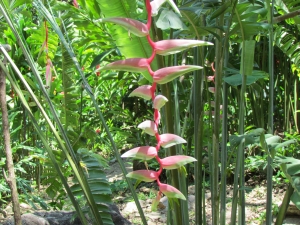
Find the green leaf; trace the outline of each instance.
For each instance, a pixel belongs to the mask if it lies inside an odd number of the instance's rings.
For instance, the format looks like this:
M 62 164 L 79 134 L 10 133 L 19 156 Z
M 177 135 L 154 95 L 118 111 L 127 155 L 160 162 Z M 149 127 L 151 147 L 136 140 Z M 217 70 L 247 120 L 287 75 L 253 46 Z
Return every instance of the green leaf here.
M 250 76 L 246 76 L 246 84 L 249 85 L 250 85 L 261 79 L 264 79 L 268 77 L 268 74 L 266 72 L 262 71 L 258 71 L 254 70 L 252 74 Z M 224 77 L 223 80 L 230 85 L 234 86 L 238 86 L 242 84 L 242 76 L 239 72 L 238 74 L 234 74 L 230 76 Z
M 246 73 L 244 74 L 247 76 L 252 74 L 254 62 L 254 53 L 256 41 L 254 40 L 244 40 L 244 43 L 243 46 L 246 47 L 242 49 L 241 66 L 240 70 L 240 74 Z
M 164 30 L 172 28 L 173 29 L 178 29 L 183 30 L 187 28 L 181 20 L 179 16 L 172 11 L 170 10 L 164 9 L 160 14 L 160 15 L 156 23 L 156 26 L 161 29 Z

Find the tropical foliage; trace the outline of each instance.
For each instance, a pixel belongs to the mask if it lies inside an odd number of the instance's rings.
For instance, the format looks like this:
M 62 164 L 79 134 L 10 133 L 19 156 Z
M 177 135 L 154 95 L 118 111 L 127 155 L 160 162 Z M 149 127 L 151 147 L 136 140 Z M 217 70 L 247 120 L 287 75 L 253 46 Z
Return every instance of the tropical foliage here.
M 147 223 L 130 178 L 148 182 L 156 180 L 159 187 L 157 201 L 162 193 L 169 197 L 180 198 L 169 213 L 168 225 L 190 224 L 186 199 L 187 186 L 193 182 L 196 188 L 196 201 L 195 224 L 204 224 L 203 201 L 204 183 L 208 182 L 212 195 L 212 224 L 225 224 L 226 206 L 226 184 L 229 175 L 233 173 L 234 197 L 232 201 L 231 224 L 245 224 L 245 172 L 267 170 L 268 192 L 266 215 L 266 223 L 271 225 L 272 211 L 272 179 L 274 170 L 280 170 L 289 184 L 287 197 L 283 202 L 293 201 L 299 209 L 299 151 L 297 145 L 300 123 L 299 116 L 299 70 L 300 61 L 299 28 L 300 0 L 219 1 L 169 0 L 89 0 L 57 1 L 0 0 L 0 44 L 8 44 L 12 49 L 7 53 L 4 47 L 0 48 L 0 70 L 6 77 L 6 102 L 9 112 L 9 125 L 13 160 L 20 201 L 24 201 L 35 207 L 62 209 L 67 195 L 83 224 L 88 224 L 86 212 L 95 224 L 113 224 L 107 207 L 111 202 L 112 193 L 104 171 L 110 158 L 115 158 L 120 165 L 126 181 L 139 210 L 143 225 Z M 127 174 L 120 154 L 124 152 L 123 157 L 132 157 L 156 166 Z M 12 194 L 4 176 L 0 174 L 0 206 L 7 204 Z M 6 148 L 1 135 L 0 148 L 0 166 L 6 172 Z M 276 223 L 281 225 L 287 205 L 283 203 Z M 160 181 L 159 176 L 163 168 L 168 170 L 166 184 Z M 34 194 L 45 189 L 51 203 Z M 185 175 L 193 173 L 193 180 Z M 208 165 L 202 159 L 208 156 Z

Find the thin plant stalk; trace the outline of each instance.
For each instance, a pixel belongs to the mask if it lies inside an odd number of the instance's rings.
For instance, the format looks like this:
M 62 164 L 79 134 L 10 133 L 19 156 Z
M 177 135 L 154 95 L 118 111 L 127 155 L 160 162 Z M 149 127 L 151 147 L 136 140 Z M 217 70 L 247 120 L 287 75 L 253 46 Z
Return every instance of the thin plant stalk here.
M 288 187 L 285 194 L 281 205 L 276 219 L 275 225 L 282 225 L 286 214 L 287 209 L 289 205 L 290 199 L 294 191 L 294 189 L 291 183 L 289 183 Z
M 177 86 L 178 79 L 174 79 L 172 83 L 173 83 L 174 97 L 174 122 L 175 134 L 180 135 L 181 126 L 180 125 L 180 117 L 179 112 L 180 114 L 180 108 L 178 94 L 178 84 Z M 179 170 L 179 174 L 178 175 L 181 182 L 179 183 L 179 187 L 182 193 L 186 196 L 188 195 L 187 190 L 186 178 L 185 171 Z M 181 204 L 182 219 L 184 224 L 185 224 L 189 223 L 188 206 L 188 201 L 186 201 L 180 200 Z M 181 145 L 176 145 L 176 152 L 181 155 L 183 155 L 183 153 Z M 177 55 L 174 55 L 174 65 L 176 65 L 177 59 Z
M 174 125 L 173 127 L 174 122 L 172 118 L 173 112 L 172 106 L 169 102 L 165 104 L 164 110 L 162 115 L 165 117 L 165 124 L 166 132 L 170 133 L 174 133 Z M 179 201 L 179 204 L 173 204 L 173 209 L 170 208 L 172 207 L 168 207 L 168 210 L 170 210 L 172 215 L 170 219 L 172 219 L 172 223 L 170 224 L 179 225 L 183 225 L 182 221 L 181 206 L 181 201 Z M 178 189 L 180 188 L 179 182 L 179 175 L 178 170 L 172 170 L 170 171 L 171 177 L 171 185 Z M 172 99 L 171 90 L 171 86 L 170 82 L 165 84 L 161 85 L 161 90 L 163 95 L 168 99 Z M 173 146 L 169 148 L 169 156 L 172 156 L 177 154 L 176 152 L 176 148 L 177 147 Z
M 194 71 L 193 90 L 193 106 L 194 112 L 193 110 L 194 122 L 194 147 L 195 157 L 197 161 L 195 164 L 194 172 L 195 178 L 195 216 L 196 224 L 202 224 L 203 222 L 202 208 L 202 204 L 203 194 L 202 196 L 203 188 L 202 163 L 203 147 L 203 143 L 202 139 L 203 135 L 203 121 L 201 117 L 203 116 L 202 98 L 203 94 L 202 95 L 203 89 L 203 81 L 202 77 L 203 75 L 202 71 Z M 194 64 L 198 64 L 201 63 L 201 57 L 199 56 L 200 52 L 200 48 L 198 47 L 194 49 Z
M 228 91 L 229 85 L 225 82 L 223 82 L 223 92 L 222 115 L 222 132 L 221 155 L 221 174 L 220 197 L 220 225 L 225 225 L 226 221 L 226 202 L 227 192 L 226 188 L 227 168 L 228 165 L 227 160 L 227 151 L 228 129 L 228 99 L 229 89 Z M 228 28 L 225 35 L 224 42 L 225 44 L 223 48 L 224 66 L 225 67 L 227 67 L 228 62 L 229 58 L 229 48 L 228 43 L 230 27 L 232 23 L 232 19 L 237 2 L 237 0 L 232 3 L 232 9 L 231 16 L 226 21 L 226 25 Z
M 219 224 L 220 215 L 219 206 L 219 152 L 220 147 L 219 143 L 220 137 L 220 129 L 221 125 L 220 116 L 221 116 L 220 111 L 220 106 L 222 101 L 221 90 L 222 85 L 223 65 L 223 50 L 222 52 L 223 45 L 221 41 L 217 40 L 215 46 L 216 46 L 215 51 L 216 58 L 215 63 L 215 93 L 214 98 L 215 102 L 214 109 L 214 122 L 213 126 L 212 153 L 212 175 L 211 173 L 212 179 L 211 189 L 212 203 L 212 224 Z M 222 14 L 217 20 L 218 27 L 224 25 L 224 15 Z M 221 32 L 220 30 L 219 35 L 222 36 Z
M 273 134 L 274 132 L 273 116 L 274 108 L 274 57 L 273 38 L 274 40 L 273 33 L 273 26 L 274 4 L 274 0 L 270 1 L 271 0 L 267 0 L 266 2 L 268 6 L 268 10 L 269 14 L 268 21 L 270 26 L 269 33 L 269 63 L 268 61 L 269 67 L 269 103 L 268 124 L 268 129 L 269 133 Z M 271 225 L 272 223 L 272 190 L 273 186 L 272 182 L 273 170 L 272 166 L 273 160 L 271 156 L 271 154 L 268 150 L 267 167 L 267 192 L 266 213 L 266 225 Z
M 6 76 L 4 71 L 0 68 L 0 105 L 2 117 L 2 127 L 3 135 L 4 147 L 6 158 L 6 163 L 8 175 L 6 175 L 6 173 L 3 168 L 3 175 L 11 191 L 12 202 L 14 215 L 14 220 L 16 225 L 21 225 L 22 221 L 21 220 L 20 203 L 19 202 L 17 186 L 13 160 L 13 155 L 11 147 L 11 144 L 10 129 L 8 113 L 6 97 Z M 3 47 L 1 45 L 1 49 L 5 47 L 9 50 L 10 50 L 10 46 L 6 45 Z M 3 60 L 6 61 L 6 59 Z

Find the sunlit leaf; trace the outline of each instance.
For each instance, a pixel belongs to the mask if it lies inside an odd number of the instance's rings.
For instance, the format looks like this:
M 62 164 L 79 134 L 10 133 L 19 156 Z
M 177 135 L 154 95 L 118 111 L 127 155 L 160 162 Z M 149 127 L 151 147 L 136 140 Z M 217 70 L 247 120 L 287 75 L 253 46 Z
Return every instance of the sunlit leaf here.
M 172 11 L 170 10 L 164 9 L 160 14 L 160 15 L 156 22 L 156 26 L 161 29 L 164 30 L 172 28 L 173 29 L 178 29 L 182 30 L 186 29 L 186 28 L 185 24 L 181 21 L 180 17 Z

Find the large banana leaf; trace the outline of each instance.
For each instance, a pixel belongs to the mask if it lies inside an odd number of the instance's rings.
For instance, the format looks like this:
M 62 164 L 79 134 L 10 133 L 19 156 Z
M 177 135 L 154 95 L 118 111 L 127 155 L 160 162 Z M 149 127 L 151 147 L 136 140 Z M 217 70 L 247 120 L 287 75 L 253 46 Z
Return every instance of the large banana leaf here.
M 152 50 L 145 37 L 143 38 L 139 38 L 132 35 L 127 31 L 123 28 L 117 25 L 108 26 L 112 36 L 121 52 L 126 58 L 147 58 L 151 56 Z M 106 18 L 113 17 L 121 17 L 134 18 L 137 14 L 135 10 L 137 9 L 137 0 L 98 0 L 101 11 Z M 148 72 L 143 74 L 149 81 L 153 81 Z M 156 62 L 154 61 L 152 64 L 152 70 L 157 70 Z

